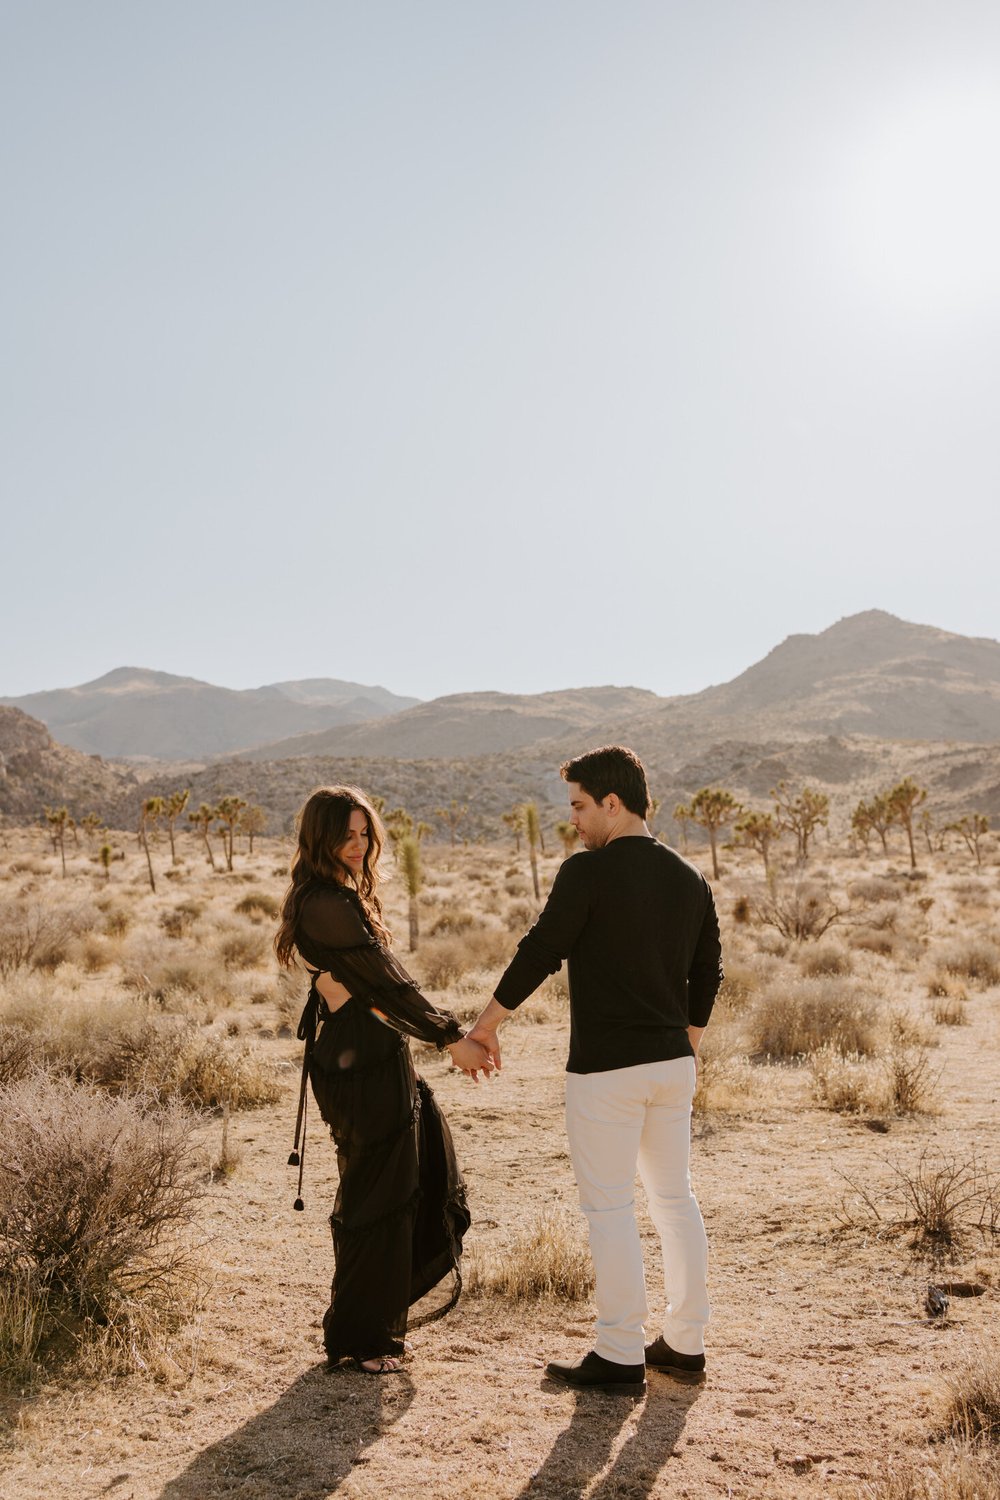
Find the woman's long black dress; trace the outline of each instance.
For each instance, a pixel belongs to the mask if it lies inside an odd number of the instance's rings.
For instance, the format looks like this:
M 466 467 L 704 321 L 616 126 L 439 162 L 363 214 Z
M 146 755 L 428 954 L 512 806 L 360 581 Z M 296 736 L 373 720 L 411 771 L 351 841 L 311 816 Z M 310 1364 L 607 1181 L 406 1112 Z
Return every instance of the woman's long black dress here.
M 415 1074 L 406 1036 L 445 1045 L 463 1034 L 455 1017 L 435 1009 L 369 927 L 358 894 L 347 886 L 317 882 L 303 901 L 296 937 L 298 950 L 312 969 L 329 973 L 351 991 L 351 1000 L 330 1013 L 313 985 L 300 1033 L 309 1036 L 308 1068 L 315 1099 L 336 1143 L 340 1182 L 331 1222 L 336 1263 L 329 1306 L 323 1321 L 325 1347 L 331 1363 L 348 1356 L 402 1355 L 406 1328 L 446 1313 L 459 1300 L 461 1241 L 470 1221 L 449 1128 L 428 1085 Z

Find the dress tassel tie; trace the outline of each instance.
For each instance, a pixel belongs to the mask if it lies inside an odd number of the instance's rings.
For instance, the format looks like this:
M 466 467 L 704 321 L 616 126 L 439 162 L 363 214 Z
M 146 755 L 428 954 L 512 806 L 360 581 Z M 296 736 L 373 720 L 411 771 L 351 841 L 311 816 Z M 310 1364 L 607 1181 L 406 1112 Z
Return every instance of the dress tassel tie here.
M 293 1204 L 293 1210 L 304 1211 L 304 1201 L 302 1197 L 308 1109 L 308 1088 L 309 1064 L 315 1040 L 320 1001 L 315 975 L 311 982 L 308 997 L 298 1024 L 297 1038 L 305 1043 L 304 1048 L 296 1122 L 293 1147 L 288 1159 L 288 1165 L 299 1167 L 297 1195 Z

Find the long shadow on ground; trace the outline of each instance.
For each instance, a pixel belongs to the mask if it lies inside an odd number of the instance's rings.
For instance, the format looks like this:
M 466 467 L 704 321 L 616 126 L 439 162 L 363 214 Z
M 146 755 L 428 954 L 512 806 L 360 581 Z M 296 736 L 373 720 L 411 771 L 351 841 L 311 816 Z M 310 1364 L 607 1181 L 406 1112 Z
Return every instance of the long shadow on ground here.
M 576 1406 L 569 1425 L 561 1432 L 545 1460 L 517 1496 L 517 1500 L 552 1500 L 581 1496 L 608 1463 L 616 1439 L 639 1403 L 623 1396 L 581 1391 L 575 1393 Z M 665 1380 L 650 1379 L 637 1425 L 620 1449 L 610 1469 L 589 1493 L 589 1500 L 605 1500 L 626 1495 L 631 1500 L 641 1500 L 652 1493 L 664 1465 L 675 1452 L 688 1412 L 701 1391 Z M 546 1380 L 545 1389 L 565 1390 L 565 1386 Z
M 303 1374 L 276 1403 L 197 1455 L 185 1470 L 165 1484 L 157 1500 L 281 1500 L 323 1500 L 358 1465 L 365 1463 L 365 1450 L 407 1410 L 413 1398 L 413 1384 L 405 1373 L 379 1379 L 344 1373 L 330 1373 L 323 1363 Z

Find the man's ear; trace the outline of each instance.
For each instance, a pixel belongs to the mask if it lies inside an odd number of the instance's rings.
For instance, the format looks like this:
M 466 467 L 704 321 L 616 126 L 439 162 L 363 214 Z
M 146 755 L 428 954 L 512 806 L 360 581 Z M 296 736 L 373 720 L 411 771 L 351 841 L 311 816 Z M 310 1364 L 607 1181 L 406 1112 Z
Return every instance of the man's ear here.
M 622 807 L 621 799 L 615 792 L 610 792 L 603 801 L 602 805 L 604 811 L 613 817 L 619 815 Z

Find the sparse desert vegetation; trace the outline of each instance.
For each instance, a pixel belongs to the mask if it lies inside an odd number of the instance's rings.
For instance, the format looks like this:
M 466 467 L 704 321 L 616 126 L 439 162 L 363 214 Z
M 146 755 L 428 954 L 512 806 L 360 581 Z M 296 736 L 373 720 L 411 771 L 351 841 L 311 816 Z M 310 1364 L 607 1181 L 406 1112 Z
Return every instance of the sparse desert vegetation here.
M 269 946 L 291 844 L 231 825 L 223 841 L 177 807 L 173 850 L 162 812 L 148 843 L 103 830 L 60 847 L 49 828 L 4 830 L 0 844 L 0 1340 L 8 1492 L 24 1500 L 104 1492 L 183 1500 L 262 1493 L 284 1500 L 303 1495 L 684 1495 L 786 1500 L 817 1494 L 873 1500 L 980 1500 L 998 1494 L 997 1289 L 1000 1284 L 999 1074 L 1000 867 L 990 834 L 929 849 L 916 838 L 917 878 L 900 828 L 851 845 L 812 825 L 805 869 L 791 867 L 791 844 L 725 805 L 715 843 L 727 974 L 703 1047 L 694 1115 L 694 1169 L 713 1256 L 709 1384 L 696 1396 L 655 1376 L 643 1404 L 550 1391 L 541 1378 L 545 1360 L 591 1347 L 591 1270 L 560 1115 L 569 1010 L 564 973 L 552 977 L 506 1028 L 503 1075 L 474 1089 L 429 1048 L 414 1049 L 451 1122 L 473 1209 L 464 1300 L 448 1320 L 414 1332 L 405 1375 L 386 1387 L 324 1372 L 319 1329 L 332 1262 L 327 1221 L 337 1183 L 334 1151 L 311 1124 L 303 1214 L 291 1213 L 290 1144 L 299 1051 L 294 1035 L 305 987 L 278 974 Z M 402 956 L 435 1000 L 473 1017 L 535 914 L 567 845 L 512 811 L 506 845 L 462 845 L 462 804 L 443 800 L 438 835 L 397 818 L 399 866 L 387 851 L 389 918 Z M 655 1238 L 644 1235 L 654 1325 L 660 1297 Z M 689 854 L 711 874 L 709 842 Z

